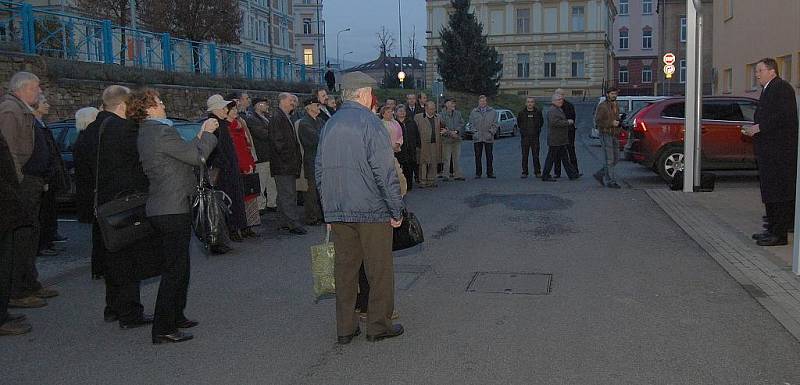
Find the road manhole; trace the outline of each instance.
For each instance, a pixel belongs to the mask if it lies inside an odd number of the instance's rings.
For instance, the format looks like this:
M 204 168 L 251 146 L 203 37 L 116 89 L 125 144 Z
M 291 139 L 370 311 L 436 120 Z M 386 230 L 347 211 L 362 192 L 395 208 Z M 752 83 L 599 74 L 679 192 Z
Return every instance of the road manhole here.
M 540 273 L 522 273 L 518 272 L 514 273 L 490 272 L 476 272 L 469 284 L 466 290 L 467 292 L 486 293 L 512 294 L 533 295 L 547 295 L 551 293 L 552 274 Z

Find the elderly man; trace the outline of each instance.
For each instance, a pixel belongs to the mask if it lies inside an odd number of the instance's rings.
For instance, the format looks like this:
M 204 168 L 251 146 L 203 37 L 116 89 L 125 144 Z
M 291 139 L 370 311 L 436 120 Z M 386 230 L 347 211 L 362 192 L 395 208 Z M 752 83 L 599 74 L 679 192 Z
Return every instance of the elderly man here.
M 305 223 L 310 226 L 314 226 L 323 223 L 323 218 L 315 178 L 315 162 L 319 140 L 320 131 L 325 123 L 322 118 L 320 103 L 316 98 L 309 98 L 304 102 L 305 108 L 305 115 L 298 123 L 298 137 L 303 149 L 303 167 L 304 173 L 308 186 L 304 199 L 305 219 Z
M 619 118 L 619 108 L 616 101 L 618 94 L 618 88 L 612 87 L 607 90 L 606 99 L 597 108 L 595 114 L 595 123 L 599 130 L 602 147 L 605 158 L 605 163 L 604 168 L 595 173 L 594 176 L 601 184 L 609 188 L 620 189 L 621 187 L 616 181 L 615 167 L 619 160 L 619 134 L 621 130 Z
M 246 121 L 251 133 L 257 157 L 256 170 L 259 176 L 261 186 L 264 190 L 258 197 L 260 210 L 264 210 L 275 211 L 277 205 L 276 198 L 277 192 L 275 180 L 272 176 L 270 170 L 269 138 L 268 129 L 270 122 L 270 101 L 266 98 L 256 98 L 254 101 L 252 112 L 245 117 Z
M 798 132 L 798 114 L 793 86 L 779 77 L 777 62 L 771 58 L 765 58 L 758 62 L 755 69 L 758 82 L 763 88 L 755 115 L 755 125 L 744 128 L 743 133 L 754 138 L 755 150 L 758 162 L 762 201 L 765 205 L 767 217 L 767 232 L 753 235 L 759 246 L 772 246 L 787 245 L 787 233 L 793 226 L 794 219 Z
M 555 93 L 561 95 L 564 99 L 562 110 L 568 120 L 572 120 L 573 122 L 568 131 L 568 138 L 569 142 L 567 146 L 567 154 L 568 160 L 573 166 L 575 170 L 579 170 L 575 149 L 575 142 L 577 117 L 574 105 L 566 99 L 566 91 L 560 88 L 555 90 Z M 560 164 L 556 164 L 554 173 L 556 178 L 561 177 L 561 169 Z
M 282 224 L 281 228 L 288 229 L 291 234 L 302 235 L 308 233 L 296 218 L 295 210 L 296 204 L 296 181 L 300 175 L 302 159 L 301 151 L 293 125 L 291 115 L 294 105 L 296 96 L 288 93 L 282 93 L 278 95 L 279 103 L 278 108 L 272 118 L 268 130 L 269 136 L 270 170 L 276 181 L 277 191 L 277 205 Z
M 552 97 L 552 105 L 548 111 L 547 116 L 548 130 L 548 144 L 549 148 L 542 175 L 542 180 L 551 182 L 556 180 L 550 176 L 550 171 L 555 164 L 562 164 L 566 170 L 570 180 L 574 180 L 581 177 L 569 161 L 567 154 L 568 138 L 568 132 L 569 128 L 575 121 L 567 119 L 562 109 L 564 104 L 564 99 L 562 95 L 555 93 Z
M 479 95 L 478 106 L 471 111 L 469 118 L 470 124 L 474 133 L 473 137 L 475 160 L 475 178 L 479 180 L 482 176 L 482 156 L 485 149 L 486 156 L 486 165 L 487 177 L 491 179 L 495 178 L 493 170 L 493 150 L 494 138 L 498 129 L 498 115 L 496 110 L 488 106 L 488 98 L 484 95 Z
M 318 118 L 322 120 L 323 124 L 329 120 L 332 115 L 332 112 L 328 110 L 327 105 L 329 96 L 327 90 L 324 88 L 318 88 L 314 94 L 318 103 L 320 109 L 320 113 Z
M 445 109 L 440 115 L 441 121 L 445 128 L 445 132 L 442 133 L 442 162 L 447 171 L 443 173 L 443 179 L 446 180 L 453 178 L 458 181 L 465 180 L 461 171 L 460 162 L 461 147 L 462 143 L 461 135 L 465 123 L 460 111 L 456 110 L 456 104 L 455 100 L 448 98 L 445 102 Z
M 18 72 L 9 79 L 9 93 L 0 97 L 0 132 L 5 139 L 15 166 L 16 177 L 19 183 L 20 195 L 25 201 L 21 208 L 32 225 L 15 229 L 13 237 L 15 257 L 13 278 L 9 306 L 26 308 L 41 307 L 48 303 L 43 299 L 58 296 L 57 290 L 44 288 L 38 280 L 38 272 L 36 266 L 36 256 L 39 244 L 40 225 L 38 220 L 42 195 L 47 187 L 43 178 L 48 174 L 50 155 L 44 133 L 34 128 L 34 119 L 32 105 L 36 103 L 41 93 L 39 77 L 29 72 Z
M 409 93 L 406 97 L 407 98 L 406 103 L 407 116 L 413 120 L 417 114 L 422 113 L 422 108 L 419 104 L 417 99 L 417 95 L 413 93 Z
M 315 173 L 326 221 L 330 223 L 335 238 L 336 256 L 335 264 L 337 339 L 338 344 L 349 344 L 360 332 L 357 315 L 354 311 L 357 294 L 359 269 L 363 261 L 370 288 L 367 321 L 367 340 L 373 341 L 400 336 L 404 330 L 401 324 L 393 325 L 390 319 L 394 308 L 394 280 L 392 254 L 392 227 L 399 227 L 402 220 L 402 202 L 398 177 L 394 168 L 393 152 L 387 131 L 381 122 L 369 109 L 372 103 L 372 91 L 376 84 L 372 78 L 361 72 L 352 72 L 343 76 L 341 83 L 344 104 L 323 128 L 317 154 Z
M 414 120 L 418 128 L 421 143 L 418 162 L 419 166 L 418 176 L 420 181 L 419 188 L 436 187 L 435 179 L 437 172 L 437 167 L 440 158 L 439 153 L 439 144 L 441 132 L 441 121 L 439 117 L 436 113 L 436 103 L 431 101 L 425 105 L 425 112 L 415 116 Z

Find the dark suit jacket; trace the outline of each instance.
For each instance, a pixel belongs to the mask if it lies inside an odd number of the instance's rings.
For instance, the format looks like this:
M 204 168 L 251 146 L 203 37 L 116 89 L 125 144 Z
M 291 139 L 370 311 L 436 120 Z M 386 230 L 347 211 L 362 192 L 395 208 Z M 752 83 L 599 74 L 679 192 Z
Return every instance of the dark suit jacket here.
M 574 105 L 565 99 L 564 98 L 564 103 L 562 107 L 562 110 L 567 119 L 570 119 L 574 121 L 572 122 L 577 122 L 576 115 L 576 113 Z M 570 125 L 570 129 L 575 130 L 576 128 L 575 124 L 571 124 L 573 125 Z
M 300 176 L 302 157 L 299 145 L 293 124 L 282 110 L 276 109 L 272 116 L 269 128 L 269 137 L 271 161 L 270 170 L 272 175 L 294 175 L 296 178 Z
M 253 112 L 245 117 L 245 120 L 253 138 L 254 145 L 257 157 L 257 163 L 268 162 L 270 161 L 269 147 L 269 137 L 268 128 L 270 119 L 265 117 L 263 118 L 255 112 Z
M 794 201 L 795 197 L 798 133 L 798 114 L 794 90 L 789 83 L 778 77 L 772 80 L 762 93 L 755 115 L 755 121 L 760 127 L 760 132 L 754 136 L 755 150 L 758 162 L 762 197 L 762 202 L 787 202 Z

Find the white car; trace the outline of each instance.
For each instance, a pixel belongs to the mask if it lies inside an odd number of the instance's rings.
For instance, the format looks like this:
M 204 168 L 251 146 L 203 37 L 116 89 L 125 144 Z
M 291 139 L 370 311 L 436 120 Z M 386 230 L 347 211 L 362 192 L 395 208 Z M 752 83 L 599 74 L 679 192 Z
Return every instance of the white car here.
M 518 132 L 519 128 L 518 129 L 517 119 L 513 113 L 513 112 L 507 109 L 495 109 L 497 112 L 497 122 L 499 126 L 497 133 L 495 134 L 495 138 L 498 138 L 503 135 L 515 136 Z M 475 133 L 472 129 L 471 125 L 469 122 L 465 125 L 464 134 L 465 138 L 471 139 Z

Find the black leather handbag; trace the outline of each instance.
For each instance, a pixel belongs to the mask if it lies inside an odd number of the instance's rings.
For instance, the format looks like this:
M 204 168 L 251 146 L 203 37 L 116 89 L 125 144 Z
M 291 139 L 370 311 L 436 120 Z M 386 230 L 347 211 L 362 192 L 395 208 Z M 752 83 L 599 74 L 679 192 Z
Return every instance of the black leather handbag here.
M 210 183 L 205 164 L 205 160 L 202 160 L 203 165 L 199 173 L 198 182 L 192 204 L 192 208 L 193 230 L 196 236 L 203 244 L 206 249 L 224 242 L 224 238 L 227 233 L 226 215 L 230 214 L 231 199 L 223 191 L 215 190 Z
M 263 192 L 261 188 L 260 179 L 259 174 L 255 173 L 249 174 L 241 174 L 243 189 L 244 196 L 255 195 L 259 195 Z
M 424 235 L 422 227 L 419 221 L 415 215 L 404 208 L 403 213 L 403 220 L 401 226 L 393 229 L 393 251 L 408 249 L 424 242 Z
M 96 219 L 101 232 L 105 248 L 113 253 L 153 236 L 155 231 L 148 219 L 146 213 L 147 193 L 133 192 L 126 194 L 122 194 L 114 199 L 101 205 L 98 204 L 97 196 L 99 181 L 101 139 L 108 120 L 107 118 L 99 127 L 97 158 L 96 158 L 94 201 Z

